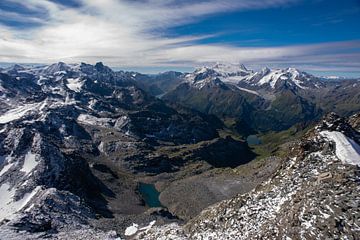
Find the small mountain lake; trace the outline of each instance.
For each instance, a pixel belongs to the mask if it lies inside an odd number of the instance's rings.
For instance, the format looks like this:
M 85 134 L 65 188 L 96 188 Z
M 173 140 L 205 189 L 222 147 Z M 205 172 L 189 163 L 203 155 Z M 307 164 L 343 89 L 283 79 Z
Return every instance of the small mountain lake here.
M 162 207 L 161 202 L 160 204 L 159 197 L 160 193 L 158 192 L 153 184 L 141 183 L 140 181 L 138 189 L 142 197 L 146 204 L 150 207 Z
M 261 140 L 255 135 L 249 135 L 246 140 L 249 145 L 257 145 L 261 144 Z

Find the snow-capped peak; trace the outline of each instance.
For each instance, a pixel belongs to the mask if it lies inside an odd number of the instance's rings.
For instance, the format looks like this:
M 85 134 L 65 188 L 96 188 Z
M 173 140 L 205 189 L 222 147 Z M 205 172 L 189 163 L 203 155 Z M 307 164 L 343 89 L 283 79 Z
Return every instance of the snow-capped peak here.
M 191 83 L 198 86 L 200 81 L 202 86 L 207 82 L 212 82 L 213 80 L 220 81 L 228 81 L 228 82 L 232 80 L 236 82 L 249 75 L 254 72 L 248 70 L 243 64 L 221 63 L 215 63 L 215 64 L 198 68 L 192 73 L 186 75 L 186 80 Z
M 318 87 L 320 84 L 311 83 L 311 80 L 317 79 L 310 74 L 301 71 L 295 68 L 291 67 L 284 69 L 270 69 L 266 67 L 257 72 L 253 72 L 252 70 L 248 70 L 243 64 L 217 63 L 211 66 L 205 66 L 197 69 L 192 73 L 185 76 L 190 83 L 194 83 L 206 79 L 213 78 L 217 78 L 224 82 L 239 85 L 237 84 L 242 84 L 249 85 L 256 88 L 270 86 L 271 89 L 275 89 L 279 82 L 286 82 L 290 86 L 292 86 L 303 89 L 310 87 Z
M 210 75 L 218 77 L 226 77 L 240 75 L 246 75 L 252 72 L 253 71 L 249 71 L 243 64 L 223 63 L 219 63 L 219 62 L 212 65 L 204 66 L 196 69 L 193 74 L 202 74 L 207 73 L 207 75 Z
M 267 68 L 263 69 L 262 69 L 258 75 L 261 77 L 256 83 L 256 85 L 260 85 L 269 84 L 274 89 L 279 80 L 287 81 L 292 83 L 296 85 L 298 87 L 303 89 L 305 88 L 304 83 L 312 78 L 312 76 L 306 73 L 301 72 L 295 68 L 279 69 L 271 70 Z
M 9 70 L 18 71 L 25 70 L 25 67 L 18 64 L 17 64 L 13 65 L 13 66 L 9 68 Z
M 44 73 L 48 74 L 52 74 L 52 75 L 57 73 L 64 72 L 68 71 L 71 67 L 65 63 L 63 62 L 57 62 L 59 63 L 55 63 L 50 65 L 44 69 Z
M 222 75 L 234 75 L 245 72 L 247 73 L 250 71 L 242 64 L 223 63 L 217 63 L 210 67 L 210 68 Z

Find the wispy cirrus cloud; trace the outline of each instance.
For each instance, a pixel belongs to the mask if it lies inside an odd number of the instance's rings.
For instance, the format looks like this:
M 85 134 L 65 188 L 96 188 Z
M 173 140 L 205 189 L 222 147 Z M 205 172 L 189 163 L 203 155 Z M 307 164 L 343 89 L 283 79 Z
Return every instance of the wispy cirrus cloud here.
M 289 64 L 296 64 L 309 65 L 314 64 L 333 67 L 340 62 L 342 67 L 358 68 L 360 60 L 359 42 L 354 41 L 319 44 L 266 47 L 246 47 L 223 44 L 202 44 L 198 41 L 212 35 L 183 35 L 179 37 L 166 37 L 166 28 L 192 23 L 215 14 L 239 11 L 284 7 L 296 3 L 296 0 L 212 0 L 208 1 L 168 0 L 74 0 L 77 7 L 48 0 L 4 0 L 10 3 L 20 6 L 27 11 L 18 12 L 7 9 L 0 9 L 4 13 L 13 21 L 34 23 L 33 27 L 24 28 L 16 26 L 0 25 L 0 62 L 37 62 L 48 63 L 56 61 L 78 62 L 77 61 L 95 62 L 100 60 L 112 66 L 192 66 L 217 61 L 241 62 L 256 65 L 271 63 L 276 65 Z M 351 61 L 340 61 L 338 56 L 350 50 L 352 54 L 347 56 Z

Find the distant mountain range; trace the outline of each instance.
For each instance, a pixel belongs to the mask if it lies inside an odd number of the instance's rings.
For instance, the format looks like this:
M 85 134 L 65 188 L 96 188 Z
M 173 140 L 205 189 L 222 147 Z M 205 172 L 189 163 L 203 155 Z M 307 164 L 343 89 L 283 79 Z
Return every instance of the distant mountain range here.
M 208 114 L 214 114 L 222 119 L 231 119 L 247 126 L 242 127 L 255 132 L 259 131 L 278 130 L 286 129 L 293 125 L 314 121 L 324 114 L 333 111 L 343 115 L 349 115 L 360 110 L 359 92 L 360 88 L 360 79 L 344 79 L 336 81 L 329 81 L 298 70 L 293 68 L 271 70 L 270 68 L 265 68 L 258 72 L 248 70 L 244 65 L 216 64 L 212 66 L 197 69 L 192 73 L 177 76 L 173 87 L 164 94 L 163 99 L 179 103 Z M 178 86 L 179 78 L 184 79 Z

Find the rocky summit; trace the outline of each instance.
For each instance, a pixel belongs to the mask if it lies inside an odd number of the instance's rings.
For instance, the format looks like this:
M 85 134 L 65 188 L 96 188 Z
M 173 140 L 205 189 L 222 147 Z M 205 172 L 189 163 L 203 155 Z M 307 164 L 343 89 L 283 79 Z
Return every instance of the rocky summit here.
M 359 209 L 360 199 L 357 193 L 360 189 L 359 181 L 360 151 L 360 144 L 359 134 L 342 118 L 332 114 L 324 119 L 304 136 L 299 143 L 292 145 L 288 156 L 282 163 L 278 170 L 267 180 L 248 193 L 220 202 L 205 209 L 196 217 L 184 225 L 172 224 L 156 227 L 145 231 L 141 231 L 136 235 L 135 239 L 357 239 L 360 233 L 359 222 L 360 214 Z

